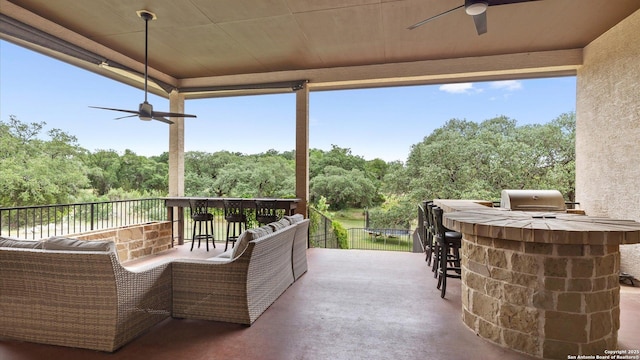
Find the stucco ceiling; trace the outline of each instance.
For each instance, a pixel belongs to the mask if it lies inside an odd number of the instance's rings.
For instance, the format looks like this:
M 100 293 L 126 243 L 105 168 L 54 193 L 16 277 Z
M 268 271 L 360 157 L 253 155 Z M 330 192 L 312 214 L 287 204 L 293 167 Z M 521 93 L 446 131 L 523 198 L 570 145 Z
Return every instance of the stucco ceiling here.
M 149 23 L 149 56 L 150 76 L 194 97 L 203 96 L 201 91 L 229 85 L 249 85 L 307 80 L 311 89 L 324 89 L 525 77 L 552 76 L 573 74 L 581 63 L 583 47 L 640 8 L 639 0 L 545 0 L 488 7 L 488 33 L 478 36 L 472 20 L 462 8 L 413 30 L 406 29 L 409 25 L 462 4 L 463 0 L 155 0 L 0 0 L 0 12 L 4 15 L 3 22 L 11 18 L 105 59 L 103 65 L 112 62 L 127 71 L 143 72 L 144 50 L 144 22 L 135 13 L 144 8 L 158 15 L 156 20 Z M 0 37 L 45 53 L 124 82 L 139 86 L 139 77 L 124 75 L 112 69 L 49 50 L 46 44 L 34 45 L 12 34 L 3 26 Z

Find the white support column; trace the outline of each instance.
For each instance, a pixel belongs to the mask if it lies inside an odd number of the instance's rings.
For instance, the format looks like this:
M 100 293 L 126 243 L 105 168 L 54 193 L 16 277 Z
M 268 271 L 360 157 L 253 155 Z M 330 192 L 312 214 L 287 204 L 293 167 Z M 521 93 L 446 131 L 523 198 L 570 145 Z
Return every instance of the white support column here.
M 169 196 L 184 196 L 184 118 L 170 118 L 175 123 L 169 126 Z M 184 95 L 174 90 L 170 95 L 170 112 L 184 113 Z
M 302 199 L 298 205 L 296 212 L 308 217 L 309 187 L 309 90 L 307 85 L 305 84 L 302 89 L 296 92 L 296 183 L 296 197 Z

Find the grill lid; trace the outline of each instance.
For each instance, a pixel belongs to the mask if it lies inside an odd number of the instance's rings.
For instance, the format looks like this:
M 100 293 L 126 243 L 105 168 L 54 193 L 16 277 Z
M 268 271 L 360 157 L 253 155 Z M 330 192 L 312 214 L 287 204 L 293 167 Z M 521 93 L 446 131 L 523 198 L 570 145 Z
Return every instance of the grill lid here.
M 562 194 L 557 190 L 502 190 L 501 195 L 501 207 L 507 209 L 521 211 L 566 211 L 566 205 Z

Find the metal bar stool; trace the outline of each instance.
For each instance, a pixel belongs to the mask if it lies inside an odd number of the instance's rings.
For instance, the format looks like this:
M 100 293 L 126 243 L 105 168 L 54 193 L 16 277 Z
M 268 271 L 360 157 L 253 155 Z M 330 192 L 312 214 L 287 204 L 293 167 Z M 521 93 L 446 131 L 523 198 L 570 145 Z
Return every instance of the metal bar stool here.
M 277 204 L 276 200 L 255 200 L 256 211 L 255 214 L 256 220 L 259 225 L 265 225 L 276 221 L 280 219 L 277 213 Z
M 210 238 L 215 249 L 215 244 L 213 222 L 214 217 L 213 214 L 209 213 L 207 200 L 190 200 L 190 207 L 192 222 L 192 243 L 191 250 L 192 252 L 196 239 L 198 242 L 198 247 L 199 249 L 201 240 L 205 240 L 207 251 L 209 251 L 208 241 Z M 196 234 L 196 227 L 198 230 L 198 234 Z M 202 228 L 204 224 L 204 233 Z
M 443 215 L 443 210 L 437 206 L 432 209 L 434 213 L 435 238 L 439 248 L 439 252 L 437 256 L 438 270 L 438 282 L 437 289 L 441 289 L 441 297 L 445 298 L 447 278 L 461 278 L 460 255 L 460 251 L 462 239 L 462 234 L 445 228 L 442 223 Z
M 235 200 L 231 199 L 226 199 L 224 202 L 224 217 L 227 222 L 227 230 L 225 248 L 226 252 L 228 245 L 231 241 L 233 249 L 238 238 L 242 231 L 247 229 L 247 218 L 244 212 L 244 208 L 242 200 L 238 199 Z

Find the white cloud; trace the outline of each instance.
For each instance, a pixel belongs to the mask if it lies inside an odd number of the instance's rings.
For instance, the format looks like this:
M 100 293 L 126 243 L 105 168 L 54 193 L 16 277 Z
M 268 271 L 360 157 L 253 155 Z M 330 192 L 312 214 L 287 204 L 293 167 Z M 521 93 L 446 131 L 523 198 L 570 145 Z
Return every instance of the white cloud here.
M 469 93 L 475 91 L 479 91 L 475 89 L 474 90 L 473 83 L 457 83 L 455 84 L 450 84 L 440 85 L 439 90 L 450 93 L 459 94 L 465 93 Z
M 522 89 L 522 84 L 520 81 L 514 80 L 507 80 L 503 81 L 495 81 L 490 83 L 490 87 L 494 89 L 504 89 L 508 91 L 513 91 Z

